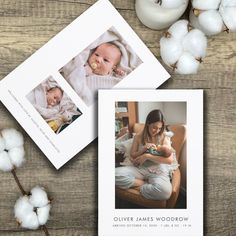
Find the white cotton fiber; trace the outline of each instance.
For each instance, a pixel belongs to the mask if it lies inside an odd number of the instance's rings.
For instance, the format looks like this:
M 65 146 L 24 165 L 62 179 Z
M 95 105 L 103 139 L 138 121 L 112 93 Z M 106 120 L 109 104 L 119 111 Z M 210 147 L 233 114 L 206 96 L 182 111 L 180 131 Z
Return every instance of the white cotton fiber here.
M 8 153 L 12 164 L 17 167 L 20 167 L 23 163 L 25 161 L 24 157 L 25 153 L 24 148 L 22 145 L 21 147 L 17 147 L 10 149 Z
M 24 196 L 19 198 L 16 202 L 14 208 L 15 217 L 22 227 L 30 229 L 36 229 L 41 225 L 45 225 L 49 217 L 50 206 L 46 193 L 41 187 L 37 186 L 31 190 L 31 196 Z
M 162 0 L 161 7 L 166 8 L 177 8 L 181 6 L 186 3 L 187 0 L 173 0 L 175 1 L 171 0 L 173 1 L 167 0 Z
M 21 223 L 24 218 L 25 216 L 26 215 L 30 213 L 33 212 L 34 207 L 31 205 L 27 196 L 22 196 L 24 197 L 20 197 L 16 202 L 14 208 L 15 218 L 17 218 Z
M 196 58 L 200 58 L 205 57 L 207 45 L 207 40 L 205 35 L 201 31 L 197 29 L 192 29 L 184 38 L 183 43 L 183 47 L 184 51 L 188 51 L 189 52 Z
M 36 207 L 42 207 L 48 204 L 49 200 L 48 201 L 47 193 L 43 190 L 44 189 L 38 186 L 34 187 L 31 191 L 31 196 L 29 198 L 30 203 Z
M 209 10 L 201 13 L 198 17 L 199 24 L 201 25 L 201 29 L 208 35 L 212 35 L 220 33 L 222 31 L 224 24 L 223 26 L 223 21 L 221 17 L 221 16 L 217 10 Z
M 178 41 L 173 38 L 168 38 L 162 37 L 160 41 L 160 52 L 162 59 L 166 64 L 170 66 L 171 65 L 176 63 L 182 52 L 183 48 L 181 42 Z
M 14 147 L 17 147 L 22 146 L 24 142 L 22 134 L 18 131 L 12 128 L 8 128 L 10 129 L 6 129 L 2 130 L 2 137 L 4 138 L 5 142 L 5 148 L 9 150 L 10 149 Z
M 193 74 L 197 73 L 198 67 L 199 67 L 199 63 L 190 53 L 186 52 L 185 51 L 179 59 L 176 66 L 177 66 L 176 72 L 180 74 Z
M 5 147 L 5 142 L 4 138 L 0 135 L 0 152 L 4 151 Z
M 221 0 L 221 6 L 228 7 L 236 7 L 236 0 Z
M 49 203 L 48 205 L 45 206 L 37 209 L 37 213 L 38 219 L 40 225 L 45 225 L 48 220 L 49 216 L 50 208 L 51 207 Z
M 201 25 L 199 24 L 198 17 L 194 14 L 192 10 L 190 10 L 189 15 L 189 19 L 191 23 L 191 25 L 195 28 L 199 29 L 199 30 L 203 31 Z
M 171 35 L 173 37 L 177 40 L 182 40 L 184 37 L 188 32 L 188 28 L 189 22 L 186 20 L 180 20 L 178 21 L 171 26 L 168 30 L 168 31 Z
M 34 230 L 38 229 L 39 225 L 38 217 L 37 217 L 36 213 L 32 211 L 32 212 L 29 213 L 25 215 L 22 222 L 21 221 L 21 226 L 24 228 L 26 228 Z
M 217 9 L 218 9 L 219 5 L 221 1 L 222 0 L 192 0 L 192 4 L 193 8 L 204 10 Z
M 200 59 L 204 58 L 206 54 L 207 43 L 207 39 L 203 32 L 197 29 L 193 29 L 189 27 L 189 22 L 185 20 L 181 20 L 173 24 L 168 31 L 171 35 L 166 35 L 169 37 L 162 37 L 160 41 L 160 53 L 163 60 L 165 64 L 174 68 L 177 73 L 182 74 L 196 74 L 200 63 Z
M 5 171 L 3 172 L 11 171 L 13 168 L 13 166 L 10 160 L 8 153 L 6 151 L 2 151 L 1 153 L 0 151 L 0 170 Z
M 235 31 L 236 29 L 236 7 L 225 7 L 221 6 L 219 10 L 219 12 L 225 24 L 229 30 Z

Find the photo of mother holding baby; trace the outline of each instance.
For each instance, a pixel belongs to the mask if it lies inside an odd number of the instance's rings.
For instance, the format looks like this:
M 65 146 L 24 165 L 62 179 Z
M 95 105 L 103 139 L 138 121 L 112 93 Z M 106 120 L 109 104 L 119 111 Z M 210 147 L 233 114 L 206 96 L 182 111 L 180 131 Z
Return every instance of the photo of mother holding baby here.
M 130 154 L 130 158 L 133 165 L 118 167 L 115 170 L 115 183 L 117 188 L 125 189 L 134 188 L 139 191 L 144 198 L 155 200 L 166 200 L 170 198 L 172 192 L 171 175 L 171 168 L 173 165 L 178 166 L 175 156 L 175 150 L 171 146 L 171 136 L 166 132 L 164 118 L 162 112 L 158 109 L 153 110 L 147 115 L 144 127 L 142 131 L 134 136 Z

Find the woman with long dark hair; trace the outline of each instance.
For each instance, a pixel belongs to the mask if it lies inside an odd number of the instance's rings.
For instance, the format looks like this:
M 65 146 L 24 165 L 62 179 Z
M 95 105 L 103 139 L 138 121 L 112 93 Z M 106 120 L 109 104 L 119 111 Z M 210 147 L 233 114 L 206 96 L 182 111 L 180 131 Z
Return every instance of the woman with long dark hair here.
M 171 144 L 170 137 L 165 134 L 165 124 L 163 115 L 160 110 L 156 109 L 151 111 L 147 116 L 145 124 L 143 131 L 135 135 L 131 149 L 130 155 L 133 166 L 117 167 L 116 170 L 116 186 L 123 189 L 134 188 L 138 188 L 140 192 L 144 197 L 148 199 L 161 200 L 167 200 L 170 196 L 172 191 L 172 187 L 170 179 L 170 164 L 172 164 L 174 159 L 174 152 L 171 152 L 170 156 L 166 157 L 154 155 L 146 152 L 152 144 L 159 145 L 164 145 L 167 147 L 171 148 Z

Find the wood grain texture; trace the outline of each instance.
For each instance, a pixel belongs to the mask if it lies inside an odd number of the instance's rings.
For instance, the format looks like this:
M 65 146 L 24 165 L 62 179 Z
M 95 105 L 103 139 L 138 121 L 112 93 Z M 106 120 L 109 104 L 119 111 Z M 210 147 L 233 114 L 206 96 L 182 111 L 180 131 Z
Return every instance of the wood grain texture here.
M 174 74 L 170 69 L 165 67 L 170 73 L 172 77 L 160 87 L 164 89 L 204 89 L 204 177 L 204 230 L 206 236 L 234 236 L 236 231 L 236 166 L 235 162 L 236 150 L 235 146 L 236 138 L 236 33 L 222 33 L 208 39 L 207 56 L 196 75 L 183 76 Z M 1 103 L 0 106 L 0 128 L 11 127 L 17 128 L 23 132 L 26 141 L 27 163 L 21 168 L 16 171 L 25 189 L 29 189 L 38 184 L 46 187 L 50 196 L 54 198 L 50 221 L 47 223 L 51 235 L 88 236 L 97 235 L 97 140 L 93 142 L 68 163 L 59 171 L 55 170 L 39 149 L 22 129 Z M 4 77 L 77 17 L 96 1 L 92 0 L 87 1 L 83 0 L 0 0 L 0 80 Z M 13 205 L 20 194 L 12 176 L 8 173 L 0 172 L 0 235 L 9 236 L 14 235 L 18 236 L 43 235 L 41 231 L 29 231 L 19 228 L 13 219 Z M 149 29 L 142 25 L 136 16 L 134 8 L 134 0 L 129 1 L 121 0 L 112 0 L 111 2 L 162 64 L 159 51 L 159 42 L 162 32 Z

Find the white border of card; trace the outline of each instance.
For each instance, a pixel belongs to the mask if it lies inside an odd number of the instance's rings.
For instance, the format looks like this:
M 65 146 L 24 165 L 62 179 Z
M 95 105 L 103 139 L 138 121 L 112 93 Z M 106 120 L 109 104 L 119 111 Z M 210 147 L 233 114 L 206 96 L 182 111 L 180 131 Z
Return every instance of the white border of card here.
M 108 0 L 99 0 L 92 6 L 57 35 L 8 75 L 0 83 L 0 98 L 3 103 L 31 137 L 56 168 L 58 169 L 85 147 L 97 137 L 97 102 L 88 107 L 61 75 L 58 71 L 71 60 L 111 27 L 113 26 L 133 49 L 142 62 L 136 69 L 129 74 L 120 82 L 113 87 L 116 88 L 156 88 L 169 78 L 169 75 L 148 49 Z M 60 133 L 57 136 L 29 102 L 26 98 L 27 94 L 49 77 L 52 76 L 83 114 Z
M 98 219 L 99 223 L 98 228 L 99 236 L 119 236 L 117 235 L 131 236 L 152 235 L 199 236 L 203 235 L 203 90 L 106 90 L 99 89 L 99 147 L 99 193 L 98 197 L 99 215 Z M 115 102 L 124 102 L 128 101 L 137 102 L 150 102 L 153 104 L 156 102 L 186 102 L 186 120 L 187 140 L 186 145 L 187 167 L 187 181 L 186 208 L 182 209 L 136 209 L 119 209 L 115 207 L 115 111 Z

